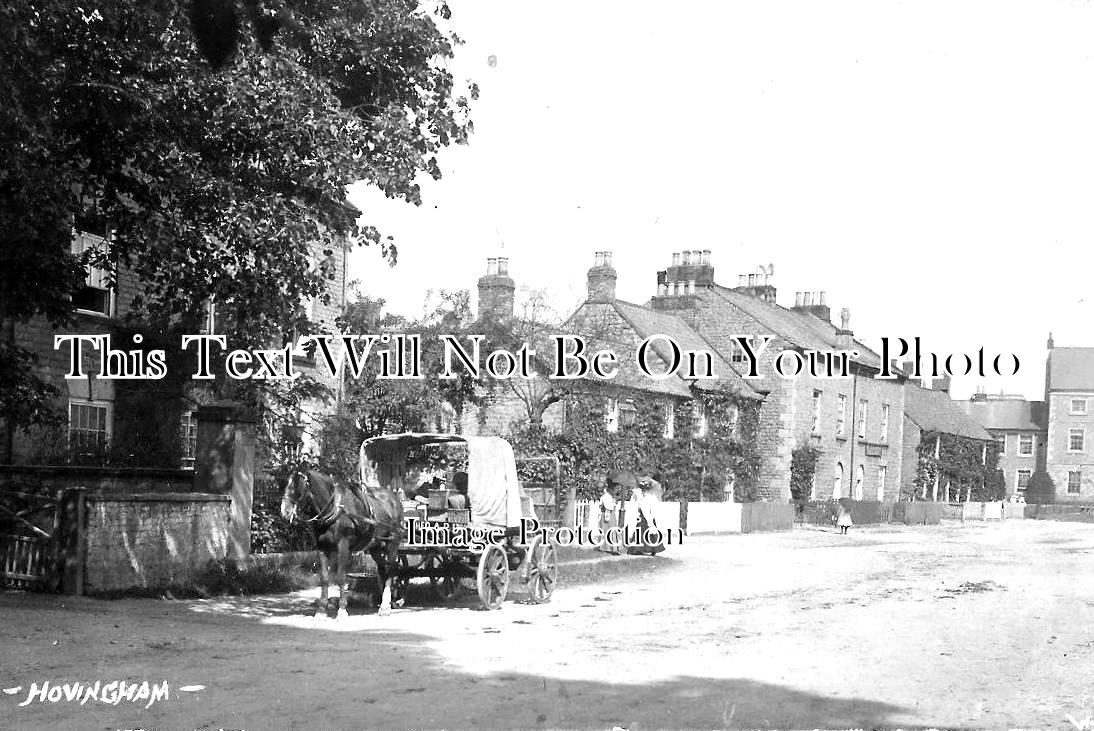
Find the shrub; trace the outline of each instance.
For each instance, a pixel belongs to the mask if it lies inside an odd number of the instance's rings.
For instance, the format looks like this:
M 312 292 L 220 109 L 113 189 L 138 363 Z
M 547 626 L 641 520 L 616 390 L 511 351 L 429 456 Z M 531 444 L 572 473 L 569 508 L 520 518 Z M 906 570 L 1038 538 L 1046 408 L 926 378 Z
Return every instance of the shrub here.
M 1037 471 L 1032 474 L 1029 482 L 1025 491 L 1025 499 L 1027 503 L 1034 504 L 1052 504 L 1055 500 L 1055 485 L 1053 480 L 1047 472 L 1043 471 Z
M 290 523 L 283 518 L 278 509 L 256 505 L 252 512 L 251 523 L 251 543 L 253 553 L 265 553 L 315 550 L 314 535 L 311 529 L 307 524 L 298 521 Z

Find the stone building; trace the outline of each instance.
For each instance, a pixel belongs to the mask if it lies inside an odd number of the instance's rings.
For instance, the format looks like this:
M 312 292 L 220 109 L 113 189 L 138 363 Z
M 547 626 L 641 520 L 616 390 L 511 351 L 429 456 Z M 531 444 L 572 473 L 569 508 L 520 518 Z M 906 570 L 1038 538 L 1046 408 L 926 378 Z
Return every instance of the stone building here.
M 1050 334 L 1046 370 L 1047 436 L 1045 462 L 1047 471 L 1055 483 L 1056 500 L 1060 502 L 1094 502 L 1094 347 L 1056 347 Z
M 3 336 L 9 341 L 38 355 L 40 375 L 59 388 L 68 423 L 61 441 L 38 430 L 25 431 L 0 423 L 0 464 L 15 464 L 105 452 L 127 428 L 142 420 L 137 430 L 147 430 L 148 414 L 135 414 L 124 397 L 133 382 L 99 378 L 99 353 L 84 344 L 82 362 L 87 378 L 66 379 L 70 364 L 69 347 L 55 348 L 55 335 L 112 335 L 111 348 L 124 351 L 136 347 L 130 338 L 141 331 L 139 325 L 125 322 L 143 288 L 135 270 L 120 262 L 109 268 L 88 267 L 84 288 L 76 297 L 76 323 L 58 331 L 41 316 L 24 323 L 4 322 Z M 301 303 L 312 321 L 325 331 L 335 332 L 334 320 L 343 310 L 346 287 L 346 251 L 326 251 L 314 250 L 315 264 L 322 267 L 329 282 L 330 304 L 317 301 Z M 156 428 L 180 441 L 182 466 L 192 467 L 196 442 L 196 421 L 191 407 L 169 414 L 167 408 L 155 414 Z M 74 255 L 106 246 L 106 230 L 76 230 L 71 247 Z M 310 374 L 336 390 L 337 382 L 316 369 L 314 359 L 302 356 L 294 359 L 297 370 Z M 179 396 L 180 384 L 146 380 L 138 382 L 147 389 L 165 388 L 161 404 Z M 316 401 L 307 407 L 298 419 L 310 423 L 314 414 L 332 408 L 329 404 Z M 193 406 L 201 399 L 199 383 L 187 380 L 185 388 L 192 397 L 182 401 Z M 208 304 L 202 332 L 214 332 L 217 317 L 215 307 Z M 182 343 L 171 343 L 178 349 Z
M 966 401 L 956 402 L 969 416 L 986 430 L 995 442 L 998 455 L 998 468 L 1003 471 L 1008 498 L 1024 492 L 1032 473 L 1045 469 L 1047 449 L 1047 409 L 1044 401 L 1029 401 L 1018 395 L 978 393 Z
M 762 478 L 768 500 L 784 501 L 790 498 L 790 469 L 794 448 L 810 447 L 819 451 L 812 496 L 820 498 L 848 496 L 866 499 L 896 499 L 902 479 L 901 446 L 903 442 L 904 378 L 878 379 L 880 357 L 852 336 L 849 313 L 844 309 L 839 327 L 832 323 L 826 293 L 798 293 L 792 309 L 777 305 L 772 265 L 739 275 L 736 288 L 716 283 L 709 250 L 675 253 L 670 266 L 657 274 L 657 291 L 648 304 L 651 309 L 679 317 L 724 355 L 734 368 L 745 369 L 749 358 L 734 338 L 745 335 L 756 346 L 766 337 L 771 340 L 759 358 L 758 378 L 749 382 L 764 397 L 760 419 L 760 441 L 764 459 Z M 846 376 L 828 377 L 825 369 L 782 378 L 775 369 L 775 359 L 788 350 L 802 355 L 848 351 Z
M 724 390 L 758 402 L 762 397 L 734 368 L 723 355 L 698 332 L 676 315 L 622 300 L 616 297 L 616 272 L 612 265 L 612 253 L 597 252 L 595 264 L 587 273 L 588 299 L 564 322 L 563 331 L 581 336 L 586 341 L 588 352 L 607 350 L 618 356 L 618 374 L 604 384 L 610 384 L 614 391 L 607 397 L 607 418 L 613 430 L 626 415 L 631 393 L 651 394 L 656 398 L 664 412 L 665 438 L 674 438 L 674 413 L 678 403 L 696 401 L 695 433 L 701 436 L 707 427 L 704 423 L 703 394 Z M 668 374 L 663 378 L 655 378 L 640 370 L 637 356 L 643 343 L 649 343 L 644 364 L 653 375 Z M 697 353 L 695 368 L 691 368 L 686 353 Z M 706 358 L 709 353 L 709 370 Z

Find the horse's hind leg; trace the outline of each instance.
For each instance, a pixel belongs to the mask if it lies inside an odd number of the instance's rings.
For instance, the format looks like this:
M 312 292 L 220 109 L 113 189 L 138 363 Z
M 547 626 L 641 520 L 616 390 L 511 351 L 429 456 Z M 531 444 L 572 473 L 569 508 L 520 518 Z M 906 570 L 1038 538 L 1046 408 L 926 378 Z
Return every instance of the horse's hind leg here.
M 330 576 L 329 567 L 329 560 L 327 554 L 323 551 L 318 551 L 321 595 L 316 606 L 315 616 L 321 617 L 326 615 L 328 600 L 328 588 Z
M 382 597 L 379 615 L 390 615 L 392 608 L 392 594 L 393 576 L 398 560 L 398 544 L 393 541 L 388 541 L 381 549 L 373 552 L 372 554 L 377 567 L 378 576 L 382 587 Z
M 337 579 L 339 587 L 339 601 L 337 617 L 340 619 L 348 616 L 347 604 L 348 598 L 348 588 L 347 573 L 349 558 L 349 537 L 344 537 L 339 540 L 338 545 Z

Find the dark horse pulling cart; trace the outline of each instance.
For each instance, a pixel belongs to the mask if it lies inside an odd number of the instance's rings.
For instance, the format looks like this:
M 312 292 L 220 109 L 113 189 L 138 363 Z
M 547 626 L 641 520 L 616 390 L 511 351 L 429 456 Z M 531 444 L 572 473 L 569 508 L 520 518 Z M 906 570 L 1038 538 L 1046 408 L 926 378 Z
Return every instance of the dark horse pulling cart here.
M 398 547 L 402 537 L 402 504 L 395 492 L 379 489 L 365 489 L 300 465 L 289 475 L 280 511 L 289 522 L 299 516 L 312 527 L 319 556 L 321 595 L 316 611 L 316 617 L 326 616 L 330 567 L 333 562 L 340 593 L 338 618 L 347 616 L 348 584 L 347 570 L 351 552 L 367 551 L 375 563 L 382 591 L 380 614 L 388 614 L 392 608 L 393 570 L 398 561 Z
M 422 503 L 405 503 L 404 536 L 393 573 L 396 592 L 405 596 L 412 579 L 427 578 L 436 597 L 448 601 L 458 596 L 465 580 L 474 580 L 482 608 L 499 609 L 506 597 L 513 574 L 526 586 L 530 600 L 537 603 L 549 601 L 557 581 L 557 559 L 555 547 L 543 531 L 530 531 L 536 516 L 532 503 L 519 484 L 512 448 L 504 439 L 493 437 L 466 437 L 452 434 L 408 433 L 375 437 L 364 442 L 361 448 L 361 482 L 368 488 L 409 496 L 417 486 L 407 482 L 419 475 L 407 466 L 408 455 L 431 446 L 467 445 L 466 490 L 429 489 Z M 469 535 L 491 539 L 468 542 Z M 416 536 L 427 536 L 432 540 L 412 541 Z

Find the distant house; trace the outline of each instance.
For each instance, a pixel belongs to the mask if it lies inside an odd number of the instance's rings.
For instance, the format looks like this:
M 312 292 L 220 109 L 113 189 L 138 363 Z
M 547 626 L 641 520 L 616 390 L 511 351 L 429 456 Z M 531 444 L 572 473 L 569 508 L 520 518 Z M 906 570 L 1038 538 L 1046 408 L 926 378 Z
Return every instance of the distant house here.
M 790 498 L 790 473 L 793 450 L 801 445 L 819 450 L 812 493 L 815 498 L 847 497 L 895 500 L 902 480 L 901 446 L 903 442 L 904 378 L 877 379 L 881 364 L 879 356 L 852 336 L 848 312 L 844 309 L 839 327 L 833 324 L 824 292 L 798 293 L 793 308 L 777 305 L 771 266 L 738 276 L 738 287 L 731 288 L 716 284 L 709 250 L 674 253 L 671 266 L 657 275 L 657 292 L 648 305 L 651 309 L 678 316 L 725 356 L 734 368 L 745 369 L 748 359 L 734 338 L 747 335 L 757 344 L 765 336 L 772 340 L 760 359 L 759 378 L 749 383 L 764 396 L 760 419 L 760 440 L 764 454 L 762 477 L 768 500 L 784 501 Z M 794 378 L 781 378 L 774 369 L 774 360 L 786 349 L 802 353 L 848 351 L 850 374 L 843 378 L 820 377 L 804 373 Z
M 998 458 L 998 468 L 1004 472 L 1007 497 L 1023 493 L 1033 472 L 1044 470 L 1046 465 L 1048 426 L 1048 411 L 1045 401 L 1030 401 L 1016 395 L 976 393 L 967 401 L 956 402 L 968 415 L 988 432 L 995 441 Z
M 959 497 L 955 491 L 971 486 L 951 485 L 936 476 L 932 483 L 916 485 L 919 462 L 932 452 L 937 457 L 942 450 L 944 441 L 954 437 L 972 440 L 980 443 L 981 460 L 986 460 L 987 450 L 994 447 L 995 442 L 990 434 L 967 414 L 958 403 L 950 399 L 947 380 L 944 388 L 932 389 L 920 387 L 911 382 L 906 383 L 904 405 L 904 435 L 903 448 L 904 478 L 901 484 L 903 496 L 915 495 L 921 499 L 940 500 Z
M 1056 347 L 1050 334 L 1046 370 L 1046 398 L 1048 413 L 1045 467 L 1055 483 L 1057 501 L 1094 501 L 1094 347 Z
M 59 334 L 112 335 L 112 348 L 125 351 L 135 346 L 125 336 L 141 332 L 139 323 L 126 322 L 143 287 L 136 271 L 121 260 L 87 268 L 84 288 L 76 295 L 76 324 L 63 330 L 55 329 L 41 316 L 24 323 L 11 323 L 8 331 L 13 343 L 38 355 L 38 372 L 61 391 L 60 405 L 67 417 L 67 426 L 60 438 L 44 436 L 40 430 L 25 431 L 0 422 L 0 465 L 60 460 L 97 462 L 116 448 L 143 464 L 158 457 L 160 449 L 176 455 L 181 467 L 192 467 L 196 440 L 196 424 L 190 407 L 202 384 L 185 379 L 184 387 L 173 381 L 98 379 L 99 354 L 88 345 L 83 348 L 83 365 L 88 378 L 65 379 L 69 366 L 68 348 L 54 349 L 54 337 Z M 316 248 L 313 253 L 317 265 L 328 271 L 330 303 L 302 302 L 312 321 L 331 331 L 335 318 L 342 313 L 345 294 L 345 250 L 328 254 Z M 81 221 L 74 230 L 72 252 L 77 255 L 104 248 L 110 233 L 105 224 Z M 330 410 L 330 405 L 319 401 L 308 404 L 298 418 L 305 423 L 312 423 L 316 414 Z M 297 358 L 297 370 L 335 385 L 315 368 L 314 358 Z M 209 304 L 200 332 L 214 332 L 216 324 L 216 308 Z M 135 401 L 134 390 L 145 389 L 144 401 Z M 152 414 L 147 407 L 150 395 L 156 408 Z

